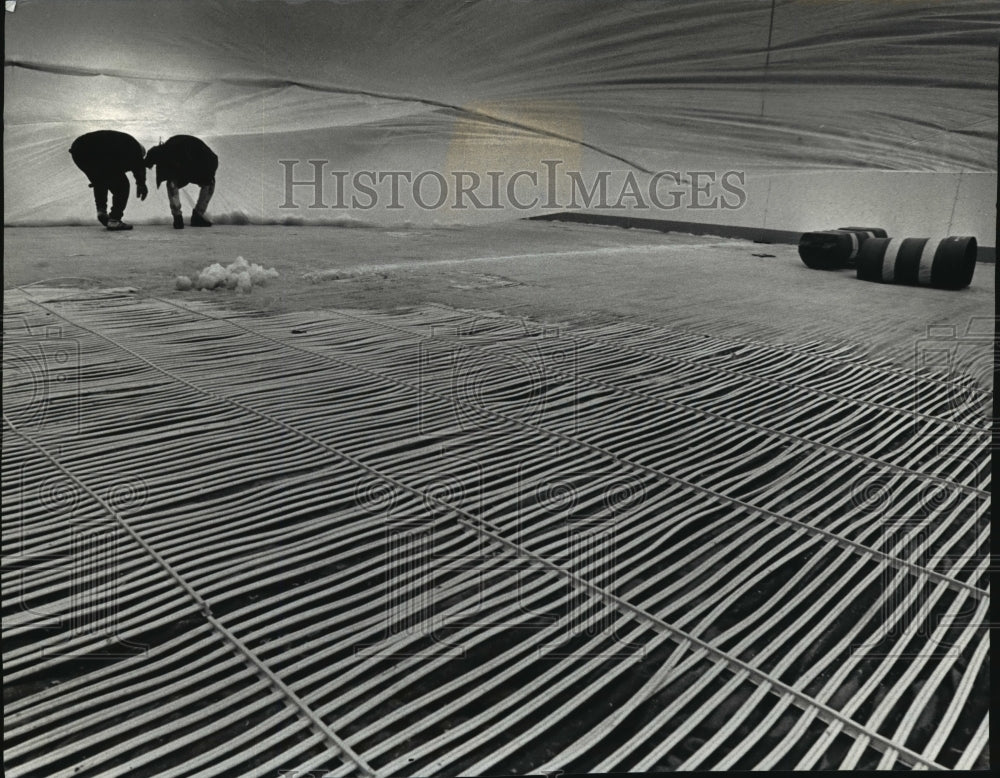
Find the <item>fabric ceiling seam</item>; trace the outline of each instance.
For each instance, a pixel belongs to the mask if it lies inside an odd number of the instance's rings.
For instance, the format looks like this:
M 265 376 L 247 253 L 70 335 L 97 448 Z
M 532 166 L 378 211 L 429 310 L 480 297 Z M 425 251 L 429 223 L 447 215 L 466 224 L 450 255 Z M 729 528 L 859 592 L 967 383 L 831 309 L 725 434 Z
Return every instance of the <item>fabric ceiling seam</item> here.
M 445 109 L 460 116 L 524 131 L 540 137 L 572 143 L 591 150 L 646 174 L 653 175 L 654 171 L 615 153 L 583 140 L 526 124 L 493 116 L 485 112 L 472 110 L 446 102 L 425 98 L 314 84 L 298 80 L 261 78 L 249 79 L 222 78 L 214 82 L 237 86 L 249 86 L 274 88 L 292 86 L 327 94 L 341 94 L 377 98 L 392 101 L 424 104 L 432 108 Z M 91 70 L 83 68 L 60 68 L 50 65 L 7 59 L 5 66 L 56 74 L 79 76 L 106 76 L 144 80 L 152 80 L 155 76 L 134 74 L 111 70 Z M 193 79 L 171 78 L 156 75 L 156 80 L 189 83 L 200 83 Z

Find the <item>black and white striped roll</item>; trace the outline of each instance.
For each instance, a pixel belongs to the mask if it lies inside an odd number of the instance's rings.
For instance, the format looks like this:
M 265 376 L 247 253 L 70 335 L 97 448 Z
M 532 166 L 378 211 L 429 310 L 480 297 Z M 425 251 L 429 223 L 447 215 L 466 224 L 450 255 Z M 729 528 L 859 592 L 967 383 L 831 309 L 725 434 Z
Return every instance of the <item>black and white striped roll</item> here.
M 829 230 L 804 233 L 801 237 L 798 246 L 798 252 L 804 264 L 813 269 L 829 270 L 853 267 L 861 246 L 866 238 L 857 232 L 838 230 Z
M 970 284 L 974 273 L 977 255 L 977 242 L 974 236 L 950 236 L 939 239 L 917 238 L 873 238 L 865 241 L 859 254 L 857 265 L 857 275 L 858 279 L 888 283 L 928 286 L 945 289 L 962 289 Z

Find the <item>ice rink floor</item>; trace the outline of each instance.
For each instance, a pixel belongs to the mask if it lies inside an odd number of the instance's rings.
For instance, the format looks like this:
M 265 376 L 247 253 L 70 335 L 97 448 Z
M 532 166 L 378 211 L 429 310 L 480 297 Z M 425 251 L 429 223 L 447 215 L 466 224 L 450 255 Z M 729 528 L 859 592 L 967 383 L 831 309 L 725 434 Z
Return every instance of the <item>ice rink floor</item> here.
M 873 284 L 804 267 L 791 246 L 556 223 L 525 223 L 442 231 L 225 226 L 179 232 L 151 225 L 120 236 L 85 227 L 5 229 L 3 492 L 5 765 L 7 775 L 277 775 L 279 770 L 347 775 L 495 775 L 696 769 L 982 768 L 988 766 L 989 409 L 991 405 L 994 265 L 980 264 L 970 289 L 954 292 Z M 249 293 L 174 290 L 175 278 L 241 256 L 280 273 Z

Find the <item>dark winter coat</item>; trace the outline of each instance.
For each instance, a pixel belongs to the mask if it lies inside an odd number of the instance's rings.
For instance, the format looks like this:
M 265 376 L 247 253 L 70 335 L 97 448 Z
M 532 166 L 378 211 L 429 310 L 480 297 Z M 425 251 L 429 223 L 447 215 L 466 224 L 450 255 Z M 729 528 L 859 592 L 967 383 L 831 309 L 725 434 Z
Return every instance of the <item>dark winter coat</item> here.
M 134 176 L 137 184 L 146 184 L 146 171 L 144 163 L 145 151 L 141 144 L 129 134 L 112 130 L 99 130 L 79 136 L 70 147 L 70 152 L 76 165 L 93 181 L 106 181 L 130 171 Z
M 156 180 L 157 188 L 164 181 L 173 181 L 179 188 L 191 183 L 205 186 L 214 182 L 218 164 L 218 157 L 202 140 L 189 135 L 177 135 L 169 138 L 161 144 L 150 149 L 145 158 L 146 168 L 156 167 Z

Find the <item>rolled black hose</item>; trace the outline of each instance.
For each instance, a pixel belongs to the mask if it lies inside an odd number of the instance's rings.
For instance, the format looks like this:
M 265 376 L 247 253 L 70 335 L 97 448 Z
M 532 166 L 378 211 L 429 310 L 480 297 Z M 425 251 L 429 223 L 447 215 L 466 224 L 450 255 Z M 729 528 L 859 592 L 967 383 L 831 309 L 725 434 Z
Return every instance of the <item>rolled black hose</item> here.
M 801 236 L 798 246 L 799 256 L 808 267 L 815 269 L 830 270 L 854 267 L 862 245 L 871 238 L 876 236 L 876 232 L 886 235 L 883 229 L 846 228 L 844 229 L 810 232 L 805 233 Z
M 909 285 L 917 285 L 945 289 L 960 289 L 969 286 L 973 277 L 977 256 L 977 242 L 974 236 L 950 236 L 941 239 L 918 238 L 872 238 L 864 242 L 857 259 L 857 277 L 862 280 Z

